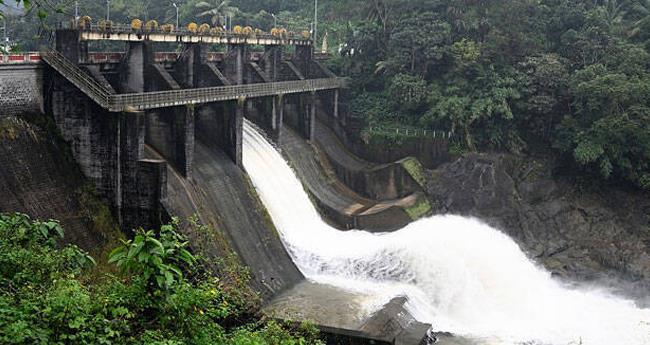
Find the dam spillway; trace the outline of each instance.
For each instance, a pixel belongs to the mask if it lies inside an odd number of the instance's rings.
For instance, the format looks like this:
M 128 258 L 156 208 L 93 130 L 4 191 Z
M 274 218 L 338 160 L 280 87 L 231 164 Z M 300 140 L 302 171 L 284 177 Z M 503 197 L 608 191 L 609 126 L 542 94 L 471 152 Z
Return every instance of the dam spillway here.
M 633 302 L 612 295 L 602 289 L 583 287 L 569 287 L 553 279 L 550 274 L 530 261 L 513 240 L 502 233 L 476 220 L 453 216 L 436 216 L 415 222 L 396 232 L 375 234 L 363 231 L 340 232 L 323 222 L 292 170 L 272 145 L 247 122 L 244 129 L 244 166 L 271 216 L 293 261 L 310 281 L 332 286 L 359 296 L 359 314 L 371 314 L 396 296 L 406 296 L 408 310 L 420 321 L 432 323 L 436 331 L 449 332 L 467 337 L 475 344 L 631 344 L 650 344 L 650 310 L 637 308 Z

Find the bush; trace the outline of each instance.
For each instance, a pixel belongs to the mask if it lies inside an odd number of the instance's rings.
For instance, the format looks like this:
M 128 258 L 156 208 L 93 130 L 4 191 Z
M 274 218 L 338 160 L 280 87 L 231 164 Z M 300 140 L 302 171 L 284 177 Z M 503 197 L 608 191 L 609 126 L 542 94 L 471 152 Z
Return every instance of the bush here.
M 129 273 L 141 276 L 147 283 L 148 287 L 155 289 L 172 290 L 184 278 L 181 269 L 181 265 L 190 267 L 197 261 L 186 248 L 188 243 L 174 230 L 175 224 L 162 226 L 158 236 L 152 231 L 137 230 L 134 240 L 123 241 L 122 245 L 114 250 L 110 255 L 109 263 L 116 263 L 118 267 Z
M 0 215 L 0 340 L 2 344 L 255 344 L 265 345 L 319 344 L 316 333 L 302 329 L 293 330 L 273 322 L 265 322 L 251 317 L 247 302 L 241 297 L 253 295 L 240 290 L 249 288 L 238 285 L 233 287 L 202 269 L 201 260 L 192 255 L 187 248 L 188 242 L 176 230 L 177 222 L 161 227 L 159 232 L 139 230 L 133 240 L 126 241 L 112 252 L 110 261 L 118 264 L 123 271 L 121 276 L 105 275 L 99 280 L 86 283 L 86 270 L 94 265 L 92 258 L 74 245 L 60 246 L 56 242 L 63 237 L 63 230 L 57 221 L 33 221 L 24 214 Z
M 352 114 L 363 119 L 370 124 L 376 124 L 396 120 L 399 116 L 397 113 L 392 111 L 388 96 L 384 93 L 362 93 L 351 100 L 351 110 Z

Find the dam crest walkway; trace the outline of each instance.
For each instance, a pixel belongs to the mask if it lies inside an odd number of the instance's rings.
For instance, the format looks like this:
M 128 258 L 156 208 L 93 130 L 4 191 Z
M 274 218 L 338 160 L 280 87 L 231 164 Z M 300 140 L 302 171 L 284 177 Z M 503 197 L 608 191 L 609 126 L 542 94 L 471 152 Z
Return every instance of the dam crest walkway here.
M 43 60 L 76 87 L 102 107 L 111 112 L 138 111 L 175 106 L 198 104 L 289 94 L 312 92 L 343 88 L 346 84 L 345 78 L 323 78 L 237 85 L 150 92 L 125 94 L 116 94 L 95 80 L 66 58 L 60 53 L 54 50 L 48 50 L 42 53 Z

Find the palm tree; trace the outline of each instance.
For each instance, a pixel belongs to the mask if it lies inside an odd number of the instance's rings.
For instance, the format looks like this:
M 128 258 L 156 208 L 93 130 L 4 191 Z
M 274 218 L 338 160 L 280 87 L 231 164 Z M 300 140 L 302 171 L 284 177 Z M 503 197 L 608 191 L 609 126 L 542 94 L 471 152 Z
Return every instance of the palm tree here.
M 620 2 L 617 0 L 605 0 L 602 5 L 604 9 L 605 19 L 610 30 L 614 30 L 620 27 L 624 17 L 626 15 L 625 6 L 625 2 Z
M 629 35 L 633 37 L 638 35 L 645 28 L 650 25 L 650 0 L 639 0 L 634 2 L 633 8 L 634 12 L 638 17 L 638 19 L 632 23 L 632 30 Z
M 368 20 L 378 22 L 382 27 L 383 32 L 387 32 L 387 28 L 394 5 L 393 1 L 389 0 L 374 0 L 366 2 L 365 12 Z
M 196 16 L 200 18 L 205 17 L 209 17 L 213 26 L 222 26 L 223 24 L 222 19 L 234 14 L 238 8 L 230 6 L 230 0 L 213 0 L 213 4 L 206 1 L 202 1 L 196 4 L 195 7 L 202 11 Z
M 126 15 L 130 18 L 143 18 L 146 22 L 149 18 L 149 10 L 151 6 L 151 0 L 132 0 L 128 2 L 127 1 L 125 9 Z

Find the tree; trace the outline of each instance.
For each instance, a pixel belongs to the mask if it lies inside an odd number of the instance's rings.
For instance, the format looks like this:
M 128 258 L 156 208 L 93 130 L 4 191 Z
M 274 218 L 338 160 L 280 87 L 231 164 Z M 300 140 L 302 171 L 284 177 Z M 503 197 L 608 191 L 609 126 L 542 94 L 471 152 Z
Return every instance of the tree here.
M 386 63 L 387 69 L 396 72 L 405 70 L 412 74 L 418 74 L 424 77 L 429 72 L 429 68 L 434 65 L 442 59 L 446 51 L 445 46 L 449 42 L 450 38 L 451 28 L 449 24 L 439 19 L 434 13 L 424 13 L 408 18 L 404 18 L 392 32 L 388 45 L 388 57 Z
M 138 18 L 141 16 L 146 21 L 151 18 L 150 14 L 150 10 L 153 0 L 131 0 L 127 2 L 125 10 L 126 15 L 130 18 Z
M 524 86 L 522 90 L 522 99 L 516 103 L 517 109 L 522 115 L 519 121 L 520 127 L 546 143 L 551 139 L 555 127 L 561 119 L 563 114 L 570 111 L 569 76 L 568 61 L 556 54 L 543 54 L 538 56 L 530 56 L 519 64 L 519 68 L 525 76 Z
M 398 74 L 393 78 L 389 87 L 389 92 L 390 98 L 396 108 L 403 111 L 415 111 L 422 107 L 425 103 L 427 98 L 427 83 L 420 77 L 403 74 Z
M 512 128 L 515 115 L 513 111 L 512 104 L 521 97 L 520 90 L 520 77 L 518 72 L 510 69 L 498 71 L 493 67 L 472 66 L 472 74 L 466 75 L 453 71 L 443 83 L 433 83 L 429 101 L 431 108 L 419 121 L 423 125 L 434 127 L 447 127 L 463 136 L 467 149 L 476 150 L 480 147 L 501 148 L 519 148 L 520 140 Z
M 558 129 L 554 145 L 563 152 L 571 156 L 577 164 L 587 171 L 596 173 L 606 179 L 613 177 L 626 180 L 646 189 L 650 189 L 650 92 L 650 73 L 648 73 L 648 63 L 650 56 L 646 51 L 632 45 L 617 45 L 613 53 L 608 55 L 605 60 L 608 64 L 594 64 L 577 71 L 572 77 L 570 82 L 574 95 L 573 112 L 565 116 Z
M 237 12 L 236 7 L 230 6 L 230 0 L 214 0 L 214 2 L 210 3 L 206 1 L 201 1 L 195 5 L 196 9 L 202 11 L 197 14 L 197 17 L 202 18 L 206 17 L 210 18 L 212 25 L 222 27 L 225 23 L 225 18 Z
M 638 0 L 633 3 L 632 7 L 632 11 L 635 19 L 632 25 L 632 29 L 630 32 L 630 36 L 634 37 L 638 37 L 643 34 L 647 33 L 647 29 L 650 28 L 650 0 Z

